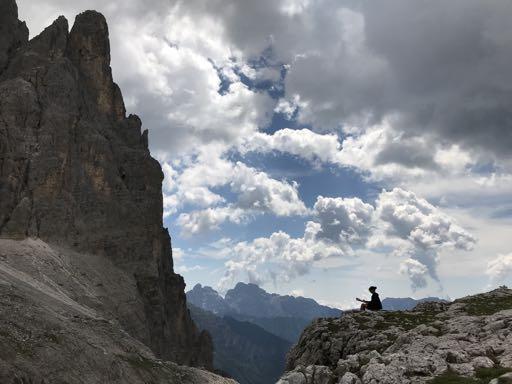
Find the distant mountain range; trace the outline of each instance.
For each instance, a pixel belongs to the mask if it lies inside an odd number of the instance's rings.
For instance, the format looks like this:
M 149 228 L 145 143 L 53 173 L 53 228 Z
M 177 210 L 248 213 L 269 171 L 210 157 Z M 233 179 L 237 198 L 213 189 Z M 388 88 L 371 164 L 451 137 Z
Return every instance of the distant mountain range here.
M 321 305 L 312 299 L 285 295 L 271 294 L 254 284 L 238 283 L 235 287 L 227 292 L 224 298 L 212 288 L 198 284 L 191 290 L 187 292 L 187 300 L 192 317 L 200 329 L 205 329 L 212 335 L 214 347 L 214 367 L 228 374 L 242 384 L 266 384 L 276 382 L 284 370 L 286 353 L 298 339 L 303 329 L 314 319 L 320 317 L 339 317 L 342 312 L 337 309 Z
M 233 289 L 228 290 L 224 298 L 216 291 L 210 287 L 198 284 L 191 290 L 187 292 L 187 300 L 194 305 L 219 315 L 232 314 L 253 317 L 269 318 L 284 317 L 299 317 L 307 319 L 313 319 L 319 317 L 332 317 L 341 315 L 341 310 L 321 305 L 314 300 L 309 298 L 269 293 L 255 284 L 248 284 L 239 282 Z
M 214 347 L 214 366 L 216 370 L 233 378 L 242 384 L 262 384 L 275 383 L 284 370 L 286 354 L 291 347 L 292 343 L 277 336 L 250 322 L 240 321 L 228 316 L 222 317 L 189 304 L 190 312 L 194 321 L 199 328 L 207 330 L 212 336 Z
M 424 302 L 432 301 L 437 302 L 446 302 L 448 301 L 437 297 L 430 297 L 419 299 L 415 299 L 409 297 L 405 298 L 386 298 L 382 300 L 383 310 L 409 310 L 414 308 L 418 304 Z

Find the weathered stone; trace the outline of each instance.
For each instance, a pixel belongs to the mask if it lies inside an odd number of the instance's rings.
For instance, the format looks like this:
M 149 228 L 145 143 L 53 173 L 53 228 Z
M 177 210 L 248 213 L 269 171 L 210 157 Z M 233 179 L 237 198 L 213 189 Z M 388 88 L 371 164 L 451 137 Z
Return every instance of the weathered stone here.
M 495 363 L 488 357 L 484 356 L 480 356 L 475 358 L 471 361 L 471 363 L 474 369 L 486 368 L 490 368 L 494 367 Z
M 496 378 L 490 381 L 489 384 L 512 384 L 512 373 L 507 373 L 502 375 L 498 378 Z
M 25 23 L 18 20 L 18 10 L 15 0 L 2 0 L 0 3 L 0 75 L 5 68 L 16 51 L 27 42 L 29 33 Z
M 318 319 L 305 329 L 298 342 L 288 354 L 287 370 L 293 371 L 297 366 L 320 365 L 330 368 L 336 380 L 341 381 L 344 376 L 351 380 L 358 376 L 364 383 L 425 383 L 432 378 L 450 371 L 465 377 L 474 376 L 477 369 L 494 367 L 496 362 L 498 366 L 512 368 L 512 310 L 510 306 L 512 291 L 503 286 L 490 292 L 461 299 L 453 303 L 432 304 L 428 303 L 416 307 L 413 311 L 369 313 L 363 312 L 346 313 L 339 319 Z M 330 341 L 330 348 L 324 347 Z
M 68 249 L 75 254 L 102 256 L 122 270 L 136 289 L 138 305 L 129 315 L 124 302 L 116 302 L 116 294 L 108 299 L 96 299 L 95 305 L 106 308 L 108 301 L 110 315 L 131 335 L 150 347 L 158 357 L 179 363 L 212 368 L 212 347 L 209 335 L 196 329 L 187 310 L 183 278 L 173 272 L 170 237 L 162 222 L 162 171 L 157 161 L 151 157 L 147 145 L 147 131 L 141 132 L 141 120 L 135 116 L 126 117 L 121 92 L 112 79 L 108 30 L 105 18 L 97 12 L 88 11 L 78 15 L 70 34 L 66 18 L 60 17 L 40 34 L 28 42 L 28 32 L 25 25 L 17 19 L 17 9 L 14 0 L 0 0 L 0 238 L 19 239 L 30 237 L 42 239 L 48 244 Z M 75 299 L 83 305 L 89 305 L 90 298 L 83 297 Z
M 350 372 L 347 372 L 342 376 L 338 382 L 338 384 L 361 384 L 361 380 L 354 374 Z
M 37 383 L 95 384 L 99 383 L 118 384 L 234 384 L 234 382 L 205 371 L 181 366 L 158 359 L 148 347 L 127 333 L 116 318 L 119 314 L 126 320 L 135 320 L 143 313 L 144 303 L 138 292 L 134 281 L 128 273 L 103 256 L 73 251 L 69 248 L 50 245 L 38 239 L 12 240 L 0 238 L 0 384 Z

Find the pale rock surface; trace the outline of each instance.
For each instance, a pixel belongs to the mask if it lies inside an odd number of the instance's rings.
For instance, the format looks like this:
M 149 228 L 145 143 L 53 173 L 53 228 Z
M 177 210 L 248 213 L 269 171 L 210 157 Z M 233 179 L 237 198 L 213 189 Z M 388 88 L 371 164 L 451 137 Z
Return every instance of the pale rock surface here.
M 368 384 L 401 383 L 408 384 L 425 383 L 435 377 L 451 371 L 462 377 L 473 377 L 479 369 L 512 368 L 512 291 L 504 286 L 487 293 L 463 298 L 451 303 L 421 303 L 412 311 L 393 312 L 389 311 L 345 313 L 342 317 L 318 319 L 305 329 L 300 339 L 288 354 L 287 373 L 283 376 L 284 380 L 295 372 L 305 372 L 304 367 L 324 366 L 330 369 L 334 383 L 357 383 Z M 321 381 L 305 381 L 314 384 Z

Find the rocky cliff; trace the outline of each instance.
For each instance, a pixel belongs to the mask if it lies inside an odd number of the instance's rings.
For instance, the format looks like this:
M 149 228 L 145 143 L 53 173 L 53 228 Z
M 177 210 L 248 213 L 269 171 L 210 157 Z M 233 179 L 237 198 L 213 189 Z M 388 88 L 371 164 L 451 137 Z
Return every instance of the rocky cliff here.
M 506 372 L 512 371 L 512 290 L 502 287 L 488 293 L 463 298 L 450 303 L 421 303 L 412 311 L 394 312 L 390 311 L 346 313 L 341 318 L 319 319 L 305 329 L 298 343 L 290 350 L 287 371 L 278 384 L 353 384 L 402 383 L 406 384 L 421 383 L 512 383 L 511 374 Z
M 5 283 L 14 272 L 18 278 L 6 284 L 17 285 L 24 275 L 45 291 L 93 311 L 94 316 L 118 323 L 128 334 L 149 347 L 157 357 L 182 364 L 211 367 L 212 361 L 211 339 L 208 334 L 198 332 L 186 307 L 183 278 L 173 272 L 170 237 L 162 222 L 162 172 L 158 162 L 149 155 L 147 131 L 141 132 L 141 120 L 135 115 L 126 116 L 121 90 L 112 80 L 107 22 L 102 15 L 93 11 L 87 11 L 77 16 L 70 32 L 66 18 L 61 17 L 29 42 L 27 26 L 18 19 L 15 0 L 0 0 L 0 235 L 1 265 Z M 44 252 L 26 244 L 27 238 L 40 239 Z M 85 266 L 89 269 L 89 275 L 79 269 Z

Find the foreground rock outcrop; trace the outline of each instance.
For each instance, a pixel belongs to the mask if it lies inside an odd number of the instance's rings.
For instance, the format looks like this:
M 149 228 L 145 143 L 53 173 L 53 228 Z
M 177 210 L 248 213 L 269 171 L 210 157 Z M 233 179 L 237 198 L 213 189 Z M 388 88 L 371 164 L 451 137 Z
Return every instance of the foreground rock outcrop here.
M 141 120 L 135 115 L 126 116 L 121 90 L 112 80 L 107 22 L 102 15 L 93 11 L 87 11 L 77 16 L 70 32 L 66 18 L 61 17 L 29 42 L 27 26 L 18 19 L 15 0 L 0 0 L 0 240 L 0 284 L 3 300 L 0 312 L 1 372 L 29 371 L 35 376 L 50 371 L 51 352 L 41 352 L 38 348 L 45 348 L 44 339 L 37 339 L 30 353 L 24 354 L 25 343 L 29 346 L 38 332 L 37 321 L 62 331 L 65 342 L 53 344 L 55 353 L 71 356 L 84 353 L 94 346 L 99 366 L 106 366 L 111 360 L 98 357 L 121 353 L 126 348 L 150 359 L 155 357 L 181 364 L 212 368 L 212 348 L 210 335 L 197 330 L 187 309 L 183 278 L 174 273 L 169 235 L 162 222 L 162 170 L 149 153 L 147 131 L 141 132 Z M 92 329 L 83 329 L 77 324 L 96 326 L 98 343 L 88 344 L 88 334 L 96 334 Z M 79 381 L 80 374 L 76 373 L 75 381 L 57 375 L 54 382 L 101 382 L 92 380 Z M 63 359 L 61 372 L 70 361 Z M 52 298 L 40 303 L 35 298 Z M 0 375 L 0 383 L 8 380 Z M 30 243 L 30 238 L 37 239 L 37 243 Z
M 327 384 L 428 383 L 486 383 L 499 376 L 504 376 L 492 382 L 507 383 L 507 371 L 512 371 L 512 290 L 502 287 L 488 293 L 463 298 L 451 303 L 421 303 L 413 311 L 391 312 L 369 312 L 345 313 L 341 318 L 320 319 L 312 323 L 303 333 L 299 341 L 289 353 L 287 372 L 278 383 L 283 384 Z

